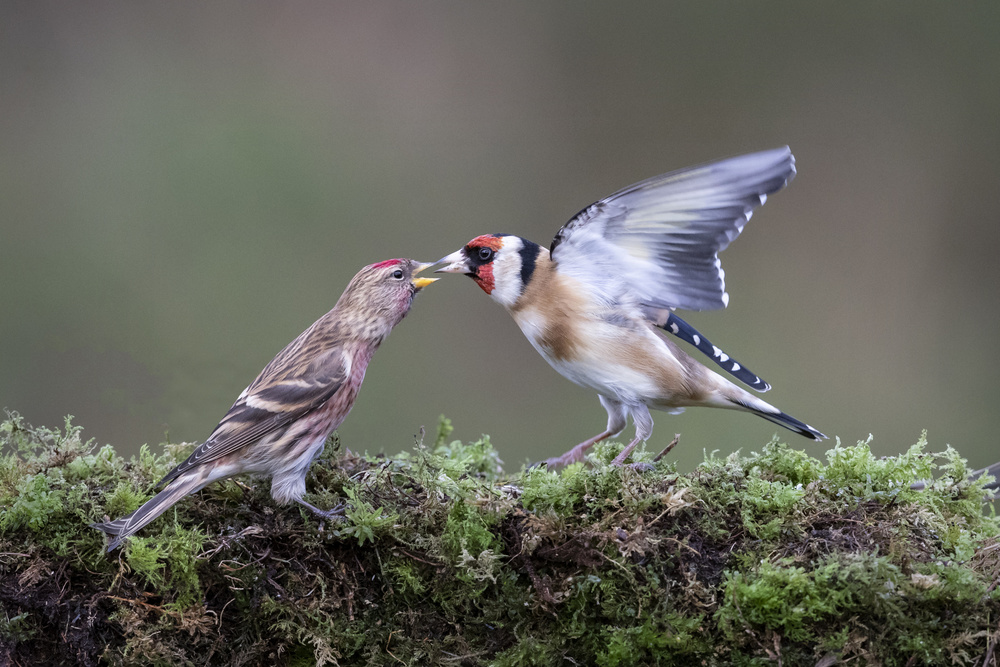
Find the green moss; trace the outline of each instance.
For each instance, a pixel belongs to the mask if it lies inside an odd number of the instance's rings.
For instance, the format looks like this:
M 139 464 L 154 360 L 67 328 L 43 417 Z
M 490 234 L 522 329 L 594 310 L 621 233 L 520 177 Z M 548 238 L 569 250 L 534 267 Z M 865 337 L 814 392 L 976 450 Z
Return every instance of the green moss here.
M 20 528 L 26 528 L 33 532 L 39 532 L 59 514 L 65 505 L 62 492 L 52 489 L 49 478 L 41 473 L 25 477 L 16 485 L 10 503 L 5 509 L 0 525 L 3 530 L 15 531 Z
M 797 530 L 796 511 L 807 493 L 801 486 L 779 481 L 770 481 L 753 476 L 747 480 L 745 489 L 741 493 L 743 504 L 742 518 L 744 527 L 749 535 L 762 539 L 777 539 L 783 530 Z
M 820 627 L 841 625 L 834 620 L 862 612 L 882 614 L 887 610 L 878 607 L 892 605 L 894 592 L 899 586 L 900 572 L 883 559 L 863 557 L 859 559 L 828 558 L 807 568 L 794 565 L 794 559 L 787 558 L 775 563 L 763 562 L 754 572 L 729 572 L 723 587 L 725 600 L 715 617 L 728 632 L 729 641 L 740 640 L 747 627 L 769 629 L 794 642 L 811 642 L 819 640 L 816 633 Z
M 30 613 L 24 612 L 13 616 L 5 615 L 0 621 L 0 641 L 11 644 L 18 643 L 25 643 L 31 641 L 37 632 L 37 628 L 33 622 Z
M 110 557 L 88 522 L 129 512 L 146 499 L 150 488 L 192 445 L 145 447 L 130 461 L 84 440 L 68 419 L 61 429 L 33 428 L 14 414 L 0 425 L 4 455 L 0 460 L 0 661 L 99 664 L 553 665 L 739 665 L 812 664 L 831 656 L 847 663 L 893 665 L 982 664 L 988 647 L 997 645 L 1000 610 L 1000 524 L 954 449 L 929 453 L 925 437 L 898 457 L 876 458 L 866 443 L 830 449 L 824 460 L 774 441 L 749 454 L 711 455 L 689 475 L 640 451 L 641 467 L 612 468 L 606 464 L 621 450 L 621 443 L 601 443 L 586 464 L 555 471 L 539 468 L 508 474 L 488 437 L 469 443 L 451 440 L 451 423 L 442 418 L 432 444 L 395 457 L 351 455 L 334 446 L 312 467 L 306 486 L 322 507 L 347 501 L 344 521 L 321 521 L 296 507 L 279 507 L 270 499 L 268 482 L 247 478 L 216 484 L 181 501 Z M 935 479 L 924 492 L 909 489 L 914 479 Z
M 584 485 L 577 483 L 585 477 L 583 464 L 573 464 L 556 473 L 540 467 L 527 470 L 522 477 L 521 502 L 526 510 L 537 513 L 551 512 L 563 515 L 570 514 L 583 497 L 581 492 Z
M 441 535 L 441 544 L 443 556 L 455 566 L 456 575 L 460 580 L 470 583 L 491 581 L 495 583 L 500 565 L 499 556 L 502 550 L 500 541 L 491 528 L 499 523 L 499 518 L 480 511 L 460 499 L 454 503 L 449 513 Z
M 357 540 L 359 546 L 364 546 L 366 541 L 375 542 L 377 535 L 389 534 L 397 519 L 396 514 L 392 513 L 384 515 L 385 507 L 375 507 L 362 498 L 356 489 L 348 488 L 346 493 L 350 501 L 350 505 L 345 512 L 347 524 L 339 529 L 339 533 L 344 536 L 352 537 Z
M 687 616 L 667 612 L 661 617 L 647 620 L 641 625 L 610 628 L 602 639 L 606 644 L 606 648 L 598 651 L 594 664 L 604 667 L 628 667 L 642 664 L 689 665 L 701 655 L 710 654 L 712 650 L 701 633 L 703 617 L 699 615 Z

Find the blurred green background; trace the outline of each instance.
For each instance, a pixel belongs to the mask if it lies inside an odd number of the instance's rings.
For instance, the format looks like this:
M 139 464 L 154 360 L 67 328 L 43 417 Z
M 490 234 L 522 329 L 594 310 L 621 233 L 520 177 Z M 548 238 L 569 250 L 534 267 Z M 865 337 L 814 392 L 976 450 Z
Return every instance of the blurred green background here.
M 848 444 L 872 434 L 882 455 L 903 451 L 926 428 L 935 447 L 951 442 L 978 466 L 998 458 L 997 354 L 1000 218 L 1000 4 L 896 3 L 442 3 L 30 2 L 0 3 L 0 404 L 37 424 L 57 425 L 70 413 L 89 435 L 129 453 L 147 442 L 202 440 L 271 356 L 329 308 L 361 265 L 400 255 L 434 261 L 479 233 L 510 232 L 547 244 L 562 223 L 584 206 L 636 180 L 709 159 L 790 144 L 800 174 L 788 189 L 770 199 L 722 258 L 732 303 L 726 311 L 682 314 L 715 343 L 773 384 L 767 400 Z M 507 314 L 460 275 L 430 287 L 375 357 L 355 409 L 339 432 L 350 449 L 396 453 L 445 412 L 463 440 L 489 433 L 510 467 L 556 454 L 604 428 L 606 417 L 595 395 L 562 379 L 531 348 Z M 692 409 L 680 417 L 655 412 L 654 450 L 682 432 L 675 457 L 688 469 L 707 451 L 760 447 L 777 429 L 764 420 L 725 411 Z M 782 437 L 820 457 L 826 448 L 782 430 Z

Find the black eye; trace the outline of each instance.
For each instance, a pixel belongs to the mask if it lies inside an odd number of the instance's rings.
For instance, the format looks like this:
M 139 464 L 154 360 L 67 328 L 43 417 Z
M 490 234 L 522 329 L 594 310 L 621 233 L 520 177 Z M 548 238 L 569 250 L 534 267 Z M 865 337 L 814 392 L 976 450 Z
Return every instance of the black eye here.
M 479 259 L 483 261 L 488 261 L 492 258 L 493 254 L 493 250 L 487 247 L 481 247 L 478 252 Z
M 392 277 L 395 279 L 399 280 L 403 279 L 403 273 L 401 270 L 397 269 L 392 273 Z

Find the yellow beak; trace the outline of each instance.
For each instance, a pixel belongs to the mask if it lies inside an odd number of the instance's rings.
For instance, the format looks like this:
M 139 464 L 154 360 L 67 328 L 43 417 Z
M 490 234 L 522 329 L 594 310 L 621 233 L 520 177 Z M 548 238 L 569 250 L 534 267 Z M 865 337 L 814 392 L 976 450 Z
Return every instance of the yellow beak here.
M 437 278 L 419 278 L 415 277 L 410 281 L 418 291 L 438 280 Z M 420 263 L 414 271 L 413 274 L 415 276 L 423 270 L 435 265 L 437 263 Z

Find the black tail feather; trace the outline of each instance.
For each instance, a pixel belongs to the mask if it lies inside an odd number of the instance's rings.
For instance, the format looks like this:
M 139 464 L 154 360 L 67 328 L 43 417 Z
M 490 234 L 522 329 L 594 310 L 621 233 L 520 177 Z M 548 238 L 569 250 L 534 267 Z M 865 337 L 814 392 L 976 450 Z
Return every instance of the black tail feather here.
M 749 400 L 756 401 L 770 409 L 774 412 L 753 405 L 746 401 L 733 398 L 728 399 L 734 404 L 748 410 L 754 414 L 803 436 L 818 441 L 828 439 L 826 435 L 807 424 L 748 394 L 746 395 Z
M 765 419 L 813 440 L 819 441 L 827 439 L 826 435 L 801 421 L 783 412 L 779 412 L 776 414 L 766 412 L 751 408 L 753 413 Z
M 665 323 L 659 326 L 670 333 L 693 345 L 712 360 L 724 370 L 751 388 L 759 392 L 765 392 L 771 389 L 770 385 L 744 366 L 730 357 L 713 344 L 690 325 L 675 314 L 671 312 Z

